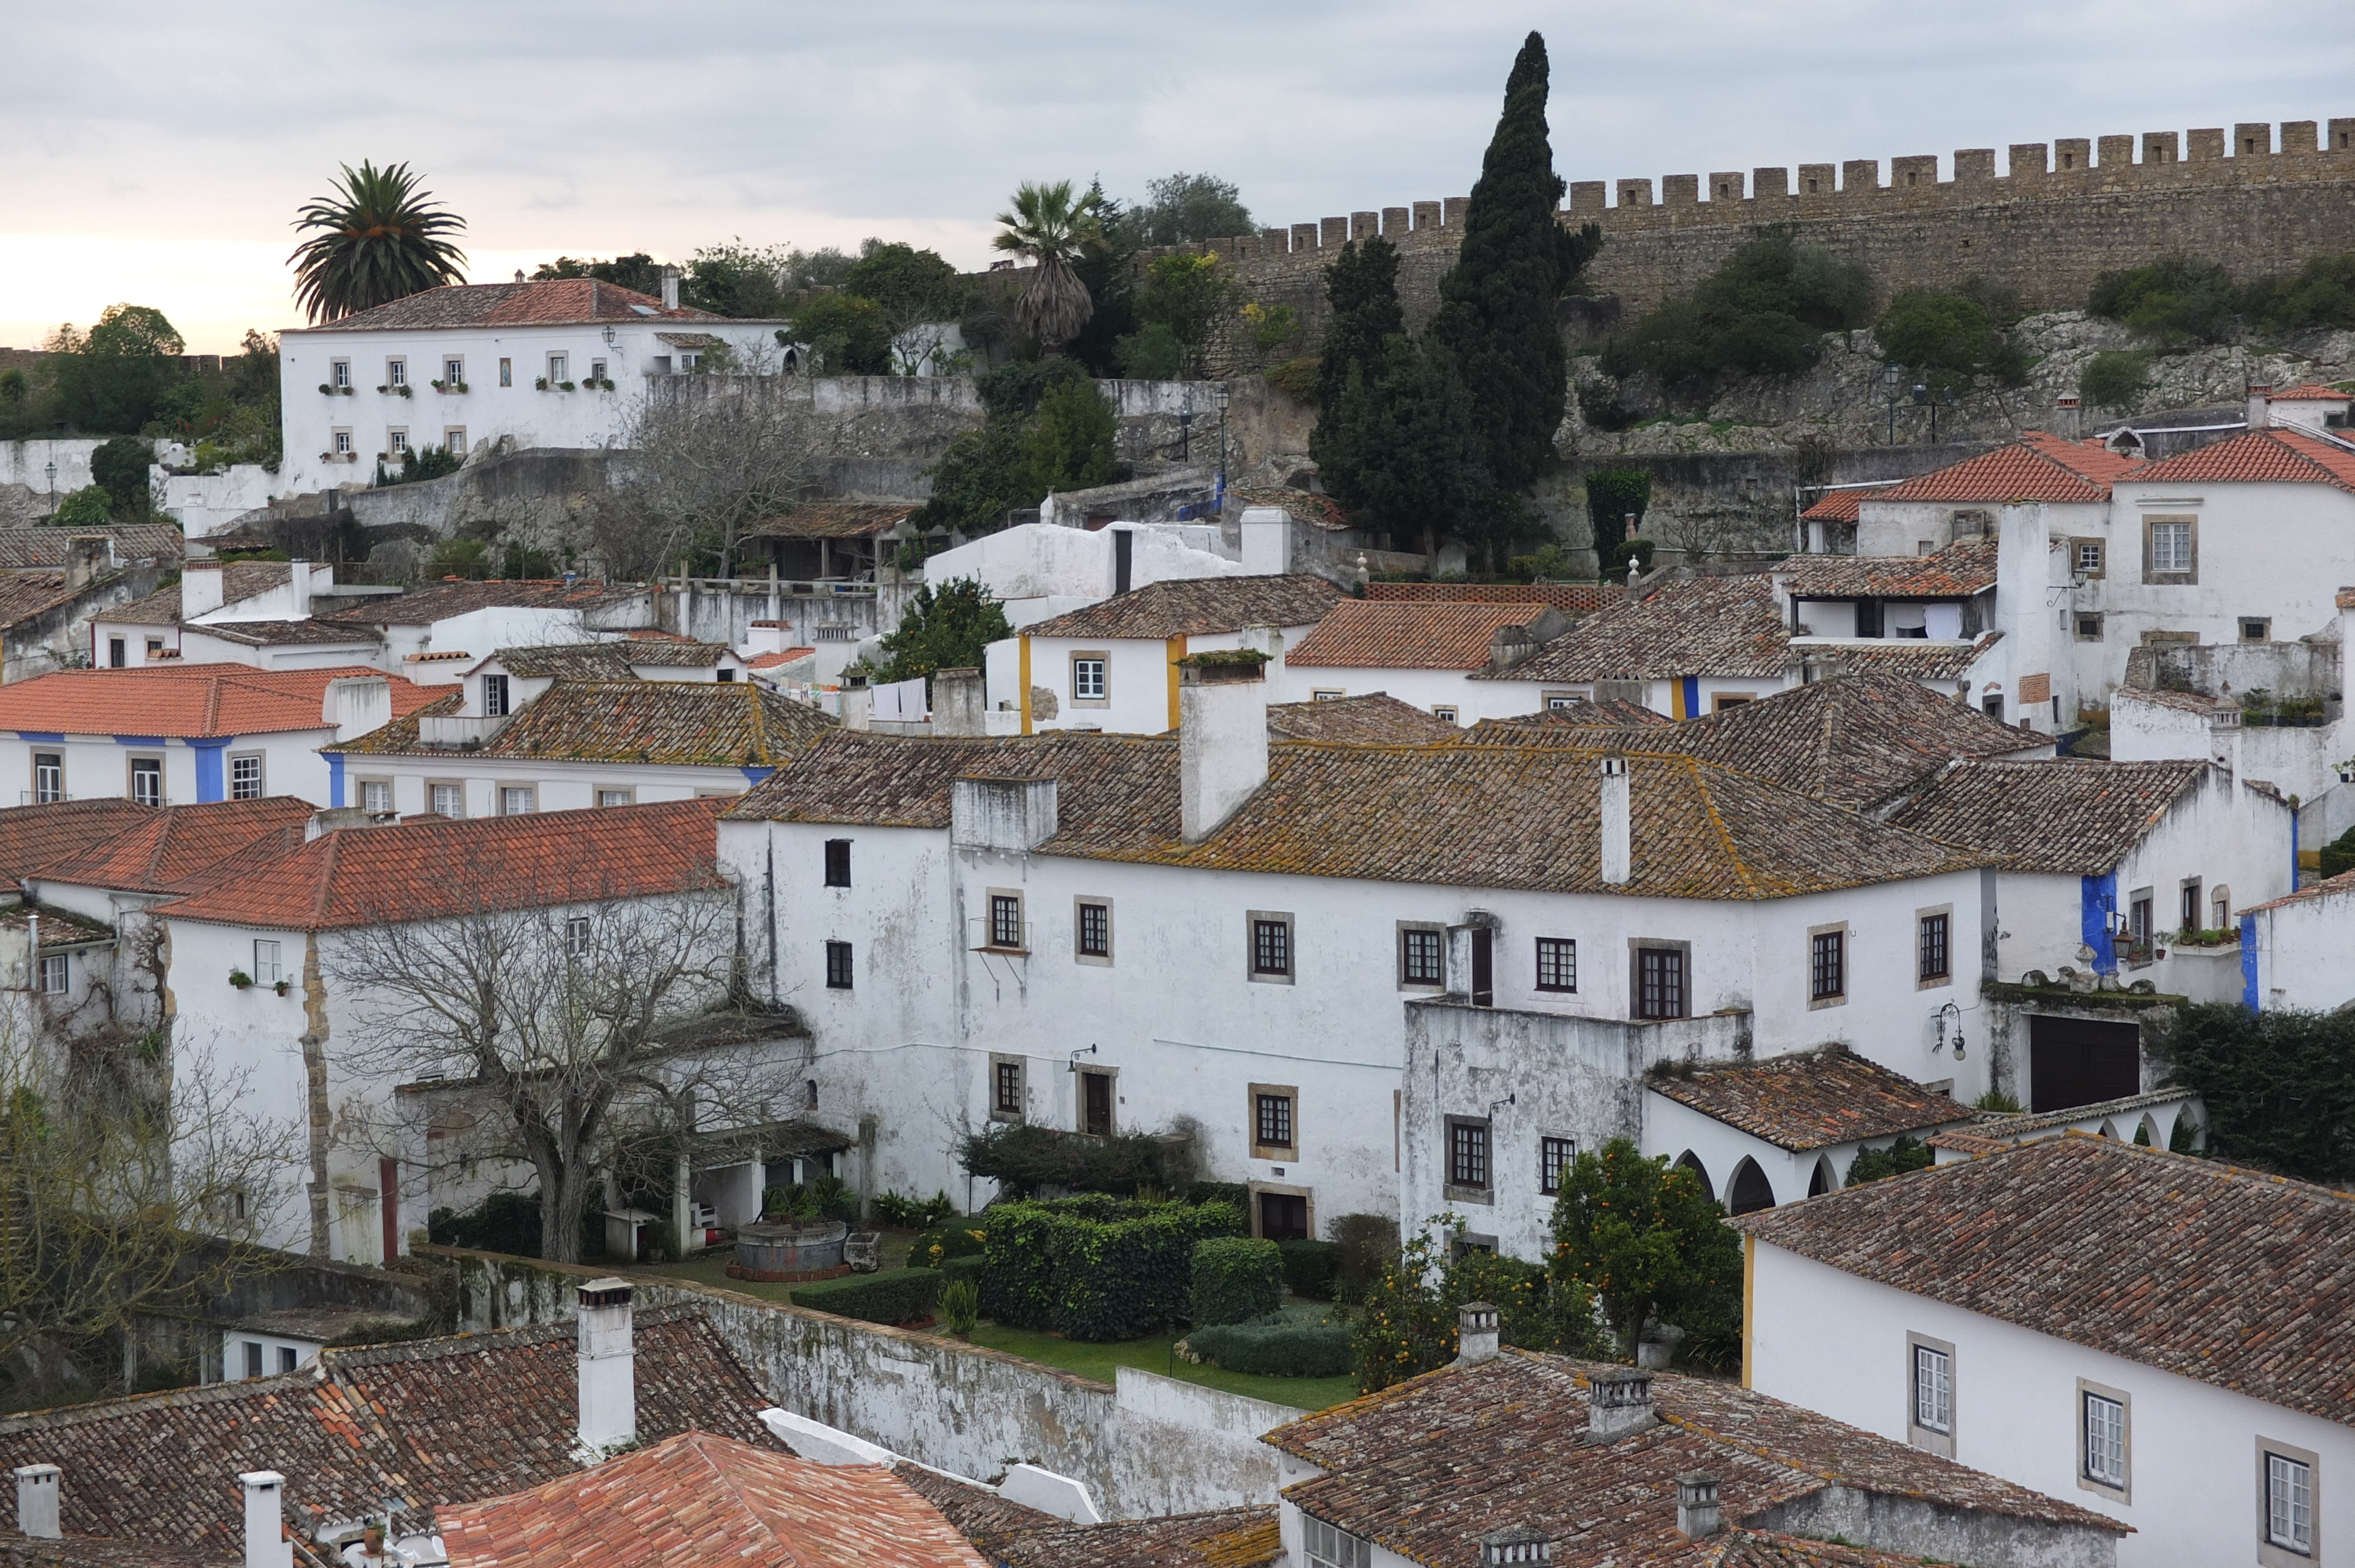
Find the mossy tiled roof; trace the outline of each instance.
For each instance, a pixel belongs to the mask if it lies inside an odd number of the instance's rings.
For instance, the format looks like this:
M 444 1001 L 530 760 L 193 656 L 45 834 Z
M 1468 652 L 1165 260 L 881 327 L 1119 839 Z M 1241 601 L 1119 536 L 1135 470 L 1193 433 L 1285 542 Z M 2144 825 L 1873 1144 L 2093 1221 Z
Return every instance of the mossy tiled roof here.
M 421 744 L 417 715 L 395 721 L 370 735 L 322 750 L 357 756 L 468 757 L 549 761 L 626 762 L 731 768 L 778 766 L 836 725 L 819 710 L 749 683 L 558 680 L 479 747 L 468 750 Z M 432 715 L 457 714 L 463 698 L 453 692 L 420 713 Z

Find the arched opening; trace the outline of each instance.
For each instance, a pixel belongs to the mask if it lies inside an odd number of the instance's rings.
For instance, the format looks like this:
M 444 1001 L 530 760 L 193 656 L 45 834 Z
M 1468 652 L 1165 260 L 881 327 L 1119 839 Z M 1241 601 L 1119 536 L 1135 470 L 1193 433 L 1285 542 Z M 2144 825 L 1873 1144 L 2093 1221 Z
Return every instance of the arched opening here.
M 1736 1168 L 1729 1187 L 1729 1210 L 1734 1216 L 1774 1207 L 1775 1202 L 1771 1184 L 1754 1160 L 1746 1156 Z
M 1682 1153 L 1676 1162 L 1677 1168 L 1689 1171 L 1698 1179 L 1706 1196 L 1714 1202 L 1716 1196 L 1715 1189 L 1707 1171 L 1692 1150 L 1689 1150 Z
M 2147 1112 L 2137 1125 L 2133 1140 L 2136 1145 L 2141 1147 L 2165 1147 L 2165 1141 L 2158 1132 L 2155 1118 Z
M 1828 1156 L 1819 1156 L 1809 1182 L 1808 1196 L 1813 1197 L 1828 1194 L 1837 1189 L 1836 1179 Z

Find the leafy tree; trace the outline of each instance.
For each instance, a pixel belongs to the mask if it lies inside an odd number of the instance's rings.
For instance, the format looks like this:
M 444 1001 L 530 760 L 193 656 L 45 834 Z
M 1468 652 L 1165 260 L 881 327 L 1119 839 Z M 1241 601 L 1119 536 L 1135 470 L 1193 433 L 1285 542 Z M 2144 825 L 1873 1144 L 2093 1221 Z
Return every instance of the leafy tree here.
M 1549 69 L 1543 37 L 1530 32 L 1508 75 L 1503 109 L 1471 196 L 1456 263 L 1440 282 L 1441 305 L 1431 330 L 1455 354 L 1471 402 L 1488 471 L 1498 487 L 1515 491 L 1527 486 L 1550 461 L 1567 396 L 1567 355 L 1556 315 L 1556 303 L 1599 242 L 1599 229 L 1572 235 L 1561 228 L 1554 215 L 1567 185 L 1553 171 L 1545 118 Z
M 1923 375 L 1934 395 L 1959 391 L 1975 377 L 1991 376 L 2010 386 L 2025 384 L 2026 358 L 1996 313 L 1978 299 L 1959 291 L 1913 290 L 1898 294 L 1874 323 L 1874 336 L 1886 356 Z
M 1434 1216 L 1400 1248 L 1374 1281 L 1359 1315 L 1352 1350 L 1361 1393 L 1369 1393 L 1448 1364 L 1458 1352 L 1460 1308 L 1482 1300 L 1497 1308 L 1500 1342 L 1518 1348 L 1585 1353 L 1593 1348 L 1592 1297 L 1581 1287 L 1538 1266 L 1462 1246 L 1464 1223 L 1453 1213 Z
M 1085 324 L 1066 346 L 1065 353 L 1098 377 L 1143 373 L 1127 371 L 1123 356 L 1122 341 L 1136 334 L 1140 323 L 1135 309 L 1137 245 L 1135 229 L 1118 198 L 1110 197 L 1095 181 L 1083 197 L 1096 214 L 1095 235 L 1083 248 L 1072 270 L 1089 292 L 1094 307 Z M 967 323 L 967 338 L 975 338 L 974 323 Z M 991 313 L 984 312 L 983 322 L 992 320 Z
M 782 246 L 754 247 L 739 238 L 698 249 L 686 267 L 681 302 L 732 318 L 771 320 L 788 315 L 787 270 L 790 257 Z
M 1254 367 L 1264 368 L 1277 354 L 1298 339 L 1301 330 L 1297 311 L 1290 304 L 1267 305 L 1259 302 L 1247 302 L 1239 313 L 1245 335 L 1245 344 Z
M 836 247 L 822 247 L 808 252 L 794 248 L 784 252 L 783 284 L 789 291 L 841 286 L 849 270 L 859 260 Z M 862 254 L 874 249 L 879 242 L 870 238 L 862 245 Z
M 13 367 L 0 374 L 0 403 L 21 405 L 27 401 L 29 391 L 29 383 L 22 369 Z
M 2091 407 L 2131 408 L 2137 405 L 2147 386 L 2147 356 L 2138 353 L 2115 350 L 2096 352 L 2080 373 L 2078 393 L 2082 403 Z
M 1597 1151 L 1582 1152 L 1565 1173 L 1553 1218 L 1555 1278 L 1592 1292 L 1617 1341 L 1621 1358 L 1632 1361 L 1645 1324 L 1722 1313 L 1729 1295 L 1738 1307 L 1741 1286 L 1741 1250 L 1736 1234 L 1723 1224 L 1724 1211 L 1705 1193 L 1692 1171 L 1669 1166 L 1665 1157 L 1645 1158 L 1628 1139 L 1612 1139 Z
M 113 497 L 102 485 L 91 484 L 73 493 L 60 501 L 48 522 L 58 526 L 75 527 L 101 527 L 112 520 Z
M 1116 412 L 1088 380 L 1062 380 L 1044 394 L 1031 429 L 1028 449 L 1031 483 L 1042 493 L 1089 489 L 1109 482 L 1115 467 Z
M 932 471 L 932 496 L 917 517 L 926 528 L 947 528 L 967 535 L 995 532 L 1009 509 L 1036 506 L 1049 488 L 1080 488 L 1070 480 L 1103 461 L 1103 482 L 1110 477 L 1115 421 L 1082 368 L 1069 358 L 1016 362 L 978 376 L 975 387 L 986 414 L 983 428 L 956 435 Z M 1042 444 L 1038 431 L 1049 396 L 1067 386 L 1077 387 L 1059 408 L 1055 434 Z M 1042 460 L 1054 464 L 1053 473 L 1071 476 L 1061 482 L 1041 471 Z M 1091 431 L 1088 444 L 1065 445 L 1070 436 Z M 1081 400 L 1082 395 L 1103 411 L 1099 414 Z
M 314 198 L 297 214 L 297 230 L 320 230 L 289 257 L 296 270 L 296 300 L 314 323 L 329 322 L 435 287 L 463 281 L 465 257 L 454 240 L 465 221 L 432 202 L 406 163 L 379 169 L 365 159 L 357 173 L 346 164 L 328 195 Z
M 93 482 L 108 493 L 116 516 L 130 516 L 146 512 L 149 496 L 153 451 L 148 442 L 139 438 L 124 436 L 109 440 L 93 450 L 90 461 Z
M 1312 432 L 1311 448 L 1327 489 L 1353 512 L 1361 512 L 1385 530 L 1422 536 L 1426 554 L 1434 554 L 1440 535 L 1477 533 L 1496 489 L 1484 464 L 1473 403 L 1448 350 L 1395 335 L 1387 341 L 1379 366 L 1355 366 L 1338 399 Z
M 1852 1160 L 1843 1181 L 1844 1188 L 1928 1168 L 1934 1163 L 1934 1152 L 1924 1144 L 1908 1135 L 1901 1135 L 1886 1149 L 1860 1149 Z
M 2328 879 L 2355 868 L 2355 828 L 2350 828 L 2337 839 L 2323 845 L 2318 853 L 2318 870 L 2320 877 Z
M 1603 574 L 1611 577 L 1615 560 L 1624 570 L 1624 558 L 1618 556 L 1618 548 L 1629 535 L 1625 519 L 1633 514 L 1639 527 L 1651 494 L 1652 478 L 1649 470 L 1624 465 L 1614 465 L 1588 473 L 1584 482 L 1592 535 Z
M 1234 184 L 1208 174 L 1190 175 L 1182 172 L 1146 182 L 1149 199 L 1131 209 L 1124 219 L 1138 248 L 1164 247 L 1254 233 L 1252 217 Z
M 1069 180 L 1049 185 L 1021 184 L 1015 194 L 1011 210 L 998 215 L 999 232 L 993 238 L 993 247 L 1032 263 L 1035 270 L 1015 304 L 1016 320 L 1050 355 L 1059 353 L 1085 325 L 1093 307 L 1090 292 L 1072 268 L 1086 250 L 1101 239 L 1101 217 L 1092 194 L 1075 196 Z
M 883 307 L 872 300 L 847 292 L 823 292 L 791 309 L 791 336 L 812 348 L 820 369 L 830 374 L 873 375 L 889 373 L 891 367 L 892 327 Z
M 889 683 L 930 676 L 941 669 L 982 668 L 988 644 L 1013 635 L 1003 609 L 976 578 L 954 578 L 934 585 L 928 582 L 919 588 L 896 630 L 880 640 L 886 660 L 876 678 Z
M 2088 313 L 2119 322 L 2164 351 L 2227 340 L 2237 327 L 2242 299 L 2229 274 L 2222 266 L 2177 255 L 2140 267 L 2102 272 L 2088 292 Z
M 647 253 L 641 251 L 607 260 L 593 259 L 579 260 L 563 256 L 538 267 L 531 275 L 536 281 L 586 278 L 613 284 L 657 298 L 661 295 L 663 267 Z
M 1336 408 L 1353 366 L 1368 366 L 1375 375 L 1389 339 L 1405 331 L 1402 309 L 1397 291 L 1398 251 L 1389 240 L 1374 236 L 1360 245 L 1356 240 L 1346 241 L 1335 261 L 1324 270 L 1328 313 L 1318 362 L 1318 399 L 1322 408 Z
M 1820 355 L 1823 333 L 1862 326 L 1870 320 L 1870 281 L 1863 268 L 1780 235 L 1769 235 L 1742 247 L 1689 294 L 1665 301 L 1605 345 L 1603 368 L 1615 377 L 1647 372 L 1672 394 L 1704 401 L 1720 381 L 1732 376 L 1791 376 L 1810 368 Z
M 1122 376 L 1141 380 L 1173 380 L 1180 377 L 1187 365 L 1187 349 L 1167 323 L 1154 322 L 1118 340 L 1115 352 Z
M 2355 252 L 2309 258 L 2296 274 L 2260 281 L 2247 291 L 2245 307 L 2250 316 L 2269 334 L 2318 328 L 2355 329 Z
M 86 336 L 63 327 L 51 341 L 52 349 L 61 355 L 53 370 L 58 417 L 67 424 L 88 432 L 136 433 L 153 419 L 180 373 L 178 359 L 186 344 L 165 317 L 152 307 L 120 303 L 109 306 Z
M 901 244 L 870 241 L 860 259 L 845 270 L 838 285 L 844 292 L 875 302 L 894 335 L 918 323 L 958 321 L 971 311 L 975 302 L 975 285 L 935 252 Z
M 2172 1024 L 2147 1041 L 2154 1054 L 2169 1065 L 2169 1083 L 2199 1092 L 2209 1114 L 2209 1148 L 2214 1154 L 2309 1181 L 2340 1185 L 2355 1176 L 2355 1013 L 2275 1010 L 2253 1013 L 2234 1003 L 2189 1003 L 2178 1009 Z
M 1201 375 L 1205 357 L 1218 322 L 1230 313 L 1238 287 L 1220 269 L 1215 254 L 1156 256 L 1147 265 L 1135 292 L 1135 311 L 1148 332 L 1159 327 L 1156 343 L 1177 344 L 1181 373 Z

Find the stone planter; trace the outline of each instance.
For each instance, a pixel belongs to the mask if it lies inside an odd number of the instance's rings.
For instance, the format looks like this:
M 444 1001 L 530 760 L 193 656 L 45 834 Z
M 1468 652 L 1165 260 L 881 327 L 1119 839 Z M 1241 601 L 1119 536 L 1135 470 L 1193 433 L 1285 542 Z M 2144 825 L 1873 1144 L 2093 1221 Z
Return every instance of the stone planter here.
M 793 1224 L 756 1224 L 739 1227 L 733 1257 L 726 1268 L 731 1277 L 768 1282 L 798 1282 L 835 1277 L 849 1272 L 844 1255 L 849 1228 L 841 1222 L 820 1222 L 806 1225 Z

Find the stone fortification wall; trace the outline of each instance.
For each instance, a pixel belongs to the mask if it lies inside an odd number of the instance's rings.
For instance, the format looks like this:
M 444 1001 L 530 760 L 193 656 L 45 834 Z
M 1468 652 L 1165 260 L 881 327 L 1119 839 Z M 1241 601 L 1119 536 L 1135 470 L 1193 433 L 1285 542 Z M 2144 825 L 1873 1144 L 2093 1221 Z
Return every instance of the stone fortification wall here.
M 1572 182 L 1561 221 L 1601 226 L 1607 239 L 1588 274 L 1593 286 L 1636 312 L 1690 286 L 1763 226 L 1777 225 L 1868 266 L 1883 291 L 1951 282 L 1974 272 L 2017 290 L 2031 310 L 2080 306 L 2096 273 L 2177 251 L 2222 262 L 2242 276 L 2289 270 L 2310 254 L 2355 250 L 2355 117 L 2313 121 L 2210 129 L 2011 144 L 2002 175 L 1995 149 L 1959 149 L 1944 181 L 1936 155 L 1912 155 L 1873 159 L 1710 174 Z M 1345 241 L 1383 235 L 1401 251 L 1401 288 L 1411 326 L 1418 326 L 1435 310 L 1437 281 L 1455 260 L 1466 198 L 1451 196 L 1174 249 L 1220 254 L 1253 301 L 1293 305 L 1316 341 L 1325 311 L 1320 273 Z

